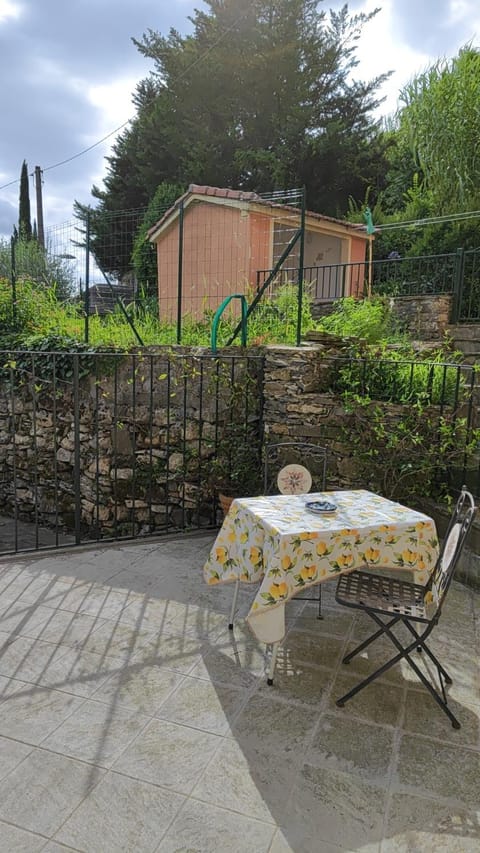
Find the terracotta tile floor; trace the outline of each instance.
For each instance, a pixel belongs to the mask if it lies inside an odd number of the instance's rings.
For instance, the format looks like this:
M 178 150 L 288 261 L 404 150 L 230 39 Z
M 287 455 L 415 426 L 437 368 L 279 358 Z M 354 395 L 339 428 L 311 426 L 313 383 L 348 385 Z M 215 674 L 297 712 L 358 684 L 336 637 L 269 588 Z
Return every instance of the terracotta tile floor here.
M 239 617 L 232 635 L 225 623 L 234 587 L 206 587 L 201 570 L 214 537 L 206 534 L 0 561 L 0 851 L 92 851 L 235 853 L 328 853 L 332 851 L 430 851 L 455 853 L 480 850 L 480 686 L 479 682 L 480 596 L 455 582 L 432 643 L 454 680 L 449 699 L 463 727 L 457 732 L 411 673 L 398 667 L 339 710 L 333 701 L 373 666 L 378 653 L 341 666 L 342 651 L 365 632 L 365 622 L 334 606 L 334 584 L 324 586 L 325 619 L 316 620 L 316 606 L 294 600 L 288 606 L 288 633 L 279 656 L 275 684 L 268 688 L 264 675 L 266 655 L 243 621 L 253 590 L 241 589 Z

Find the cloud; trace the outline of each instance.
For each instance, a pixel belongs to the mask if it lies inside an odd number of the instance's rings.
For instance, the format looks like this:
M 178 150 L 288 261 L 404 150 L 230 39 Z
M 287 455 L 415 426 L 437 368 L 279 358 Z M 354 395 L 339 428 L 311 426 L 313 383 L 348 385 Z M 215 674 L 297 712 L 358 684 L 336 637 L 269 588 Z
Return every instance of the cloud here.
M 45 222 L 47 226 L 71 218 L 74 198 L 84 202 L 92 201 L 90 193 L 93 182 L 100 183 L 105 171 L 105 158 L 110 152 L 114 137 L 82 156 L 52 170 L 46 168 L 71 157 L 99 140 L 135 113 L 131 100 L 137 81 L 148 74 L 152 66 L 132 44 L 132 37 L 139 39 L 149 29 L 166 34 L 172 26 L 183 34 L 192 28 L 188 18 L 195 6 L 203 6 L 195 0 L 116 0 L 0 0 L 0 78 L 4 81 L 0 89 L 0 114 L 3 118 L 0 139 L 0 185 L 19 178 L 22 161 L 26 158 L 30 172 L 39 164 L 44 170 Z M 394 74 L 381 90 L 387 99 L 381 110 L 391 112 L 396 108 L 399 89 L 416 73 L 422 70 L 438 56 L 456 54 L 459 47 L 480 33 L 480 11 L 476 0 L 353 0 L 349 4 L 350 12 L 372 11 L 378 3 L 382 8 L 374 20 L 367 24 L 358 45 L 359 66 L 357 75 L 367 80 L 393 68 Z M 0 232 L 9 234 L 17 218 L 18 188 L 16 184 L 0 192 Z M 325 0 L 321 9 L 341 8 L 344 0 Z
M 18 200 L 16 206 L 9 202 L 0 199 L 0 240 L 3 234 L 4 236 L 11 235 L 13 231 L 13 226 L 17 224 L 18 218 Z
M 150 28 L 167 33 L 171 25 L 185 30 L 186 17 L 194 2 L 161 4 L 154 0 L 60 0 L 23 0 L 22 4 L 9 0 L 0 0 L 0 30 L 2 41 L 0 56 L 0 77 L 9 83 L 0 87 L 0 114 L 4 119 L 0 141 L 0 185 L 19 178 L 22 161 L 26 159 L 31 172 L 36 164 L 44 168 L 68 158 L 93 144 L 135 113 L 131 99 L 137 81 L 149 72 L 151 65 L 137 50 L 131 40 Z M 44 193 L 46 212 L 51 216 L 72 215 L 73 199 L 91 200 L 92 175 L 98 176 L 104 173 L 104 159 L 112 145 L 113 137 L 107 143 L 64 166 L 44 173 Z M 18 185 L 0 192 L 0 199 L 4 204 L 18 206 Z M 2 217 L 3 231 L 6 217 Z
M 0 25 L 4 21 L 10 18 L 14 19 L 19 18 L 22 13 L 22 5 L 19 3 L 13 2 L 13 0 L 0 0 Z

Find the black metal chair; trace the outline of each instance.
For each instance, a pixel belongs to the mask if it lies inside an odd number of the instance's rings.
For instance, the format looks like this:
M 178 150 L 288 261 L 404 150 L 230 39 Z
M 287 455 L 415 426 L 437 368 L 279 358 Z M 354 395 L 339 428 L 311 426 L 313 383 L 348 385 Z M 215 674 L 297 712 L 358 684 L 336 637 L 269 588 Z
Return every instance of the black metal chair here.
M 269 443 L 264 444 L 264 485 L 263 490 L 265 495 L 275 494 L 279 492 L 278 477 L 287 465 L 301 465 L 306 468 L 311 478 L 311 486 L 305 491 L 325 491 L 326 485 L 327 451 L 325 447 L 306 442 L 287 441 L 289 442 Z M 240 582 L 236 581 L 228 626 L 232 631 Z M 318 584 L 318 595 L 310 597 L 295 595 L 296 599 L 318 602 L 318 618 L 322 619 L 321 608 L 321 585 Z M 282 485 L 282 492 L 302 494 L 301 483 L 291 482 L 290 487 L 287 482 Z
M 448 717 L 456 730 L 461 725 L 448 707 L 445 684 L 452 684 L 451 678 L 426 644 L 426 640 L 439 620 L 444 601 L 460 555 L 475 515 L 476 509 L 473 497 L 464 486 L 451 517 L 435 568 L 425 586 L 383 575 L 362 571 L 355 571 L 339 578 L 336 591 L 336 601 L 344 606 L 362 610 L 379 626 L 377 631 L 345 656 L 342 662 L 346 664 L 381 636 L 386 635 L 397 649 L 398 653 L 347 693 L 336 701 L 337 706 L 341 707 L 361 690 L 401 660 L 406 660 L 410 666 Z M 426 654 L 437 669 L 441 693 L 419 668 L 411 656 L 415 649 Z M 398 623 L 404 624 L 414 639 L 405 646 L 391 629 Z M 413 623 L 420 623 L 422 630 L 415 628 Z

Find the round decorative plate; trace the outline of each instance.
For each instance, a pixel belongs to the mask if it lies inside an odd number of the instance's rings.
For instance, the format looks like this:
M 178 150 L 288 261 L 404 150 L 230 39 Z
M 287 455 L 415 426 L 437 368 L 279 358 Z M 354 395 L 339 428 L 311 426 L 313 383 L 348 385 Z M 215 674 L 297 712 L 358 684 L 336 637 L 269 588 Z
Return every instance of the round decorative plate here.
M 281 469 L 277 477 L 277 484 L 281 494 L 304 494 L 308 493 L 312 485 L 312 478 L 310 473 L 304 466 L 297 464 L 288 464 Z

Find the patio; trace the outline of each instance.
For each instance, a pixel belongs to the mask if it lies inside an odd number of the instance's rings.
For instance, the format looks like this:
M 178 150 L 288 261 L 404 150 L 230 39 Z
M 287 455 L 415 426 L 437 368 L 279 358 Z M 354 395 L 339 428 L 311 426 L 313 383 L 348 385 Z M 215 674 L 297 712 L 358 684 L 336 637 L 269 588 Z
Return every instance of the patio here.
M 233 586 L 206 586 L 201 571 L 215 536 L 204 534 L 6 559 L 0 563 L 0 849 L 6 853 L 73 850 L 100 853 L 123 851 L 173 853 L 306 853 L 414 851 L 478 851 L 480 844 L 480 644 L 480 595 L 454 582 L 431 644 L 455 681 L 448 695 L 463 727 L 457 732 L 408 670 L 395 668 L 340 710 L 334 702 L 373 662 L 361 656 L 345 668 L 340 663 L 343 650 L 364 635 L 366 621 L 334 606 L 335 583 L 324 584 L 325 619 L 317 621 L 315 605 L 294 600 L 287 606 L 288 634 L 279 656 L 274 687 L 268 687 L 264 677 L 265 651 L 239 617 L 233 635 L 226 627 Z M 246 614 L 255 590 L 240 587 L 240 615 Z

